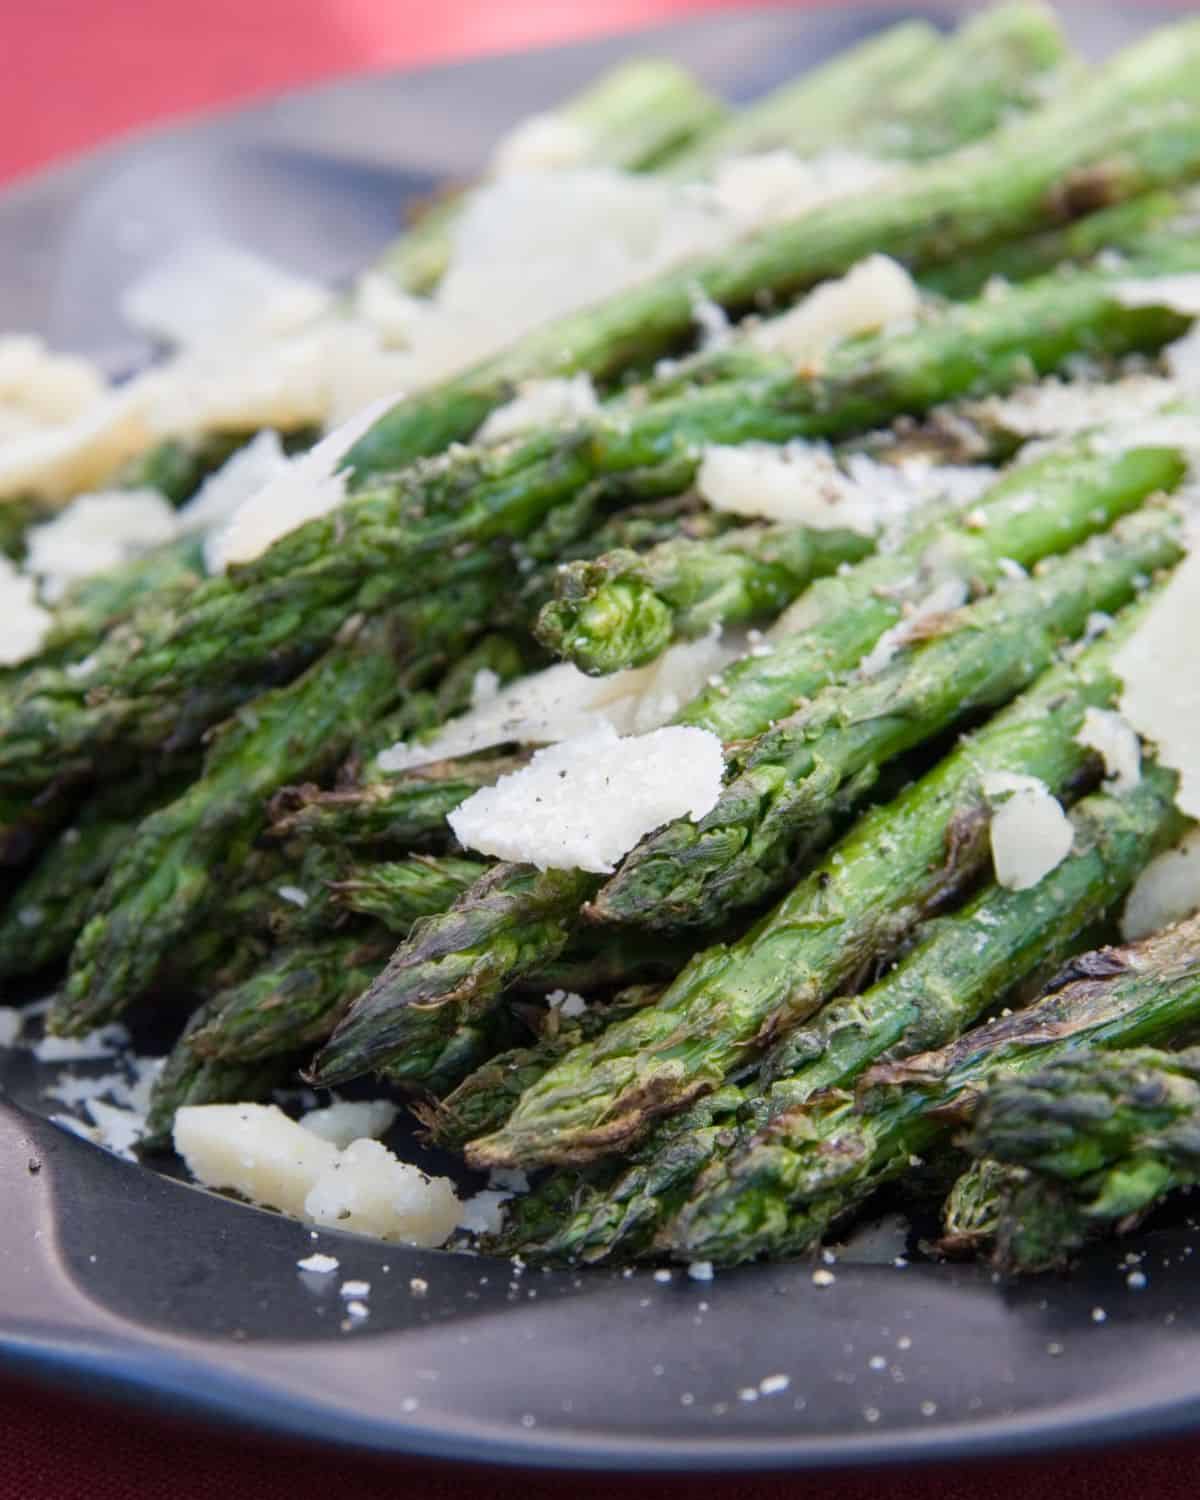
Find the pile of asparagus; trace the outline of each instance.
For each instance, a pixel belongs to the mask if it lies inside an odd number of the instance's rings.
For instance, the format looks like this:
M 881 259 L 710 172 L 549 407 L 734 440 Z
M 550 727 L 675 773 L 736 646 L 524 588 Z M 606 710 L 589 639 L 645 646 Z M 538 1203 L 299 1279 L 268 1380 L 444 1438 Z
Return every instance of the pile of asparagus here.
M 1200 273 L 1200 234 L 1186 185 L 1200 174 L 1200 23 L 1167 28 L 1092 71 L 1073 60 L 1048 13 L 1021 2 L 988 12 L 948 39 L 908 22 L 733 115 L 666 63 L 622 69 L 563 110 L 594 142 L 594 161 L 694 181 L 747 151 L 846 148 L 903 162 L 894 175 L 531 333 L 488 362 L 396 404 L 348 452 L 349 498 L 224 575 L 205 577 L 197 546 L 174 546 L 70 590 L 39 658 L 0 677 L 0 975 L 65 972 L 48 1024 L 68 1036 L 152 1005 L 181 1010 L 182 1031 L 158 1081 L 144 1146 L 164 1147 L 180 1105 L 261 1098 L 299 1074 L 324 1087 L 373 1073 L 405 1092 L 432 1139 L 479 1168 L 549 1169 L 508 1211 L 504 1249 L 574 1261 L 669 1256 L 726 1263 L 812 1248 L 883 1183 L 907 1173 L 917 1194 L 975 1155 L 947 1202 L 946 1248 L 984 1250 L 1015 1269 L 1057 1264 L 1105 1226 L 1127 1226 L 1194 1170 L 1195 1057 L 1115 1049 L 1181 1036 L 1200 1011 L 1200 927 L 1195 919 L 1129 950 L 1094 947 L 1143 867 L 1185 831 L 1173 774 L 1147 758 L 1136 786 L 1117 792 L 1079 735 L 1088 712 L 1117 704 L 1116 656 L 1185 549 L 1185 444 L 1085 431 L 1030 450 L 980 400 L 1052 374 L 1106 380 L 1153 364 L 1192 324 L 1186 313 L 1124 297 L 1127 282 Z M 675 722 L 709 730 L 725 744 L 726 783 L 712 812 L 650 834 L 609 877 L 486 859 L 454 846 L 446 814 L 529 759 L 521 742 L 391 773 L 375 757 L 397 741 L 420 744 L 469 706 L 481 672 L 505 684 L 560 658 L 595 676 L 643 666 L 714 629 L 766 628 L 799 599 L 777 630 L 680 707 Z M 891 463 L 919 456 L 995 467 L 969 511 L 932 497 L 885 546 L 859 532 L 750 521 L 705 507 L 693 484 L 706 446 L 799 439 Z M 842 340 L 810 369 L 753 337 L 759 319 L 879 251 L 908 266 L 925 293 L 915 325 Z M 1034 886 L 1011 891 L 992 879 L 989 834 L 997 773 L 1038 779 L 1071 810 L 1072 852 Z M 526 379 L 590 374 L 604 396 L 598 414 L 491 444 L 471 439 Z M 385 257 L 382 269 L 410 292 L 437 284 L 463 198 L 443 199 Z M 245 435 L 159 448 L 122 477 L 183 500 Z M 733 320 L 717 347 L 694 350 L 698 294 Z M 938 585 L 954 585 L 968 602 L 932 617 L 913 612 Z M 1163 397 L 1173 421 L 1200 426 L 1200 407 Z M 887 637 L 877 670 L 859 665 Z

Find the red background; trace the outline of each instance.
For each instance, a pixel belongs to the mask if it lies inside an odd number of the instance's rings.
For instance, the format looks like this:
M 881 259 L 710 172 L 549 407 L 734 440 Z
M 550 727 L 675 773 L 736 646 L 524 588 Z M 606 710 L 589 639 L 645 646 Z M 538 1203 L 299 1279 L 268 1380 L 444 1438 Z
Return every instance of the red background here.
M 0 179 L 8 178 L 132 128 L 349 71 L 412 64 L 591 35 L 717 6 L 722 0 L 360 0 L 45 0 L 0 0 Z M 616 1489 L 628 1500 L 703 1494 L 707 1500 L 773 1500 L 784 1495 L 842 1500 L 1007 1500 L 1016 1492 L 1026 1500 L 1191 1500 L 1200 1471 L 1200 1447 L 1184 1445 L 1058 1461 L 914 1471 L 847 1478 L 631 1482 L 620 1478 L 583 1480 L 407 1466 L 308 1454 L 213 1435 L 0 1382 L 0 1500 L 319 1500 L 334 1494 L 353 1500 L 552 1500 L 608 1500 Z

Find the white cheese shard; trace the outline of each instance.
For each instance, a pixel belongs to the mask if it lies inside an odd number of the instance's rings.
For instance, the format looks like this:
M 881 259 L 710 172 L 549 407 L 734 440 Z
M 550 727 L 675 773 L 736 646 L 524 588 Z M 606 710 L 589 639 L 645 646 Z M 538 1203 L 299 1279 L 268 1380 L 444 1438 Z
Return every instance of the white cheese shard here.
M 431 1248 L 443 1244 L 456 1227 L 462 1207 L 452 1184 L 447 1178 L 431 1178 L 414 1166 L 400 1161 L 378 1141 L 361 1139 L 350 1144 L 317 1178 L 304 1198 L 304 1215 L 313 1223 L 371 1235 L 380 1239 Z
M 1127 896 L 1121 920 L 1121 934 L 1126 941 L 1136 941 L 1190 915 L 1200 908 L 1200 828 L 1193 828 L 1174 847 L 1153 859 L 1141 873 Z
M 305 1199 L 322 1173 L 333 1166 L 339 1155 L 337 1147 L 297 1124 L 274 1105 L 232 1104 L 183 1107 L 175 1114 L 174 1145 L 195 1178 L 209 1187 L 236 1191 L 245 1198 L 297 1218 L 305 1217 Z
M 85 1108 L 93 1123 L 96 1142 L 114 1154 L 131 1161 L 136 1159 L 133 1148 L 141 1137 L 145 1124 L 144 1114 L 94 1098 L 85 1101 Z
M 607 726 L 621 734 L 641 733 L 665 725 L 685 702 L 696 694 L 708 679 L 741 653 L 741 642 L 735 637 L 724 639 L 716 632 L 697 641 L 676 643 L 648 666 L 593 678 L 569 663 L 561 663 L 519 679 L 494 693 L 486 693 L 470 711 L 449 722 L 433 740 L 411 744 L 400 742 L 377 755 L 380 770 L 396 773 L 511 742 L 535 746 L 555 743 Z
M 540 427 L 566 426 L 591 416 L 599 410 L 599 402 L 590 377 L 582 373 L 569 378 L 533 380 L 523 383 L 514 399 L 491 413 L 475 435 L 475 440 L 487 443 L 498 442 Z
M 1155 415 L 1171 399 L 1180 394 L 1173 381 L 1150 375 L 1134 374 L 1112 382 L 1067 381 L 1052 376 L 1003 396 L 989 397 L 975 404 L 974 409 L 983 420 L 1017 436 L 1028 438 L 1065 436 L 1093 429 L 1116 429 L 1136 437 L 1138 420 Z
M 944 580 L 896 624 L 884 633 L 870 652 L 861 659 L 858 670 L 863 677 L 876 676 L 889 665 L 899 650 L 920 639 L 933 628 L 938 620 L 963 606 L 968 600 L 968 588 L 965 579 L 953 577 Z
M 921 305 L 921 292 L 907 270 L 892 258 L 875 253 L 853 266 L 844 276 L 819 285 L 790 311 L 762 323 L 752 334 L 753 342 L 765 349 L 785 354 L 805 369 L 818 369 L 823 356 L 839 341 L 851 336 L 907 327 L 917 318 Z
M 173 540 L 177 533 L 175 511 L 160 493 L 149 489 L 106 491 L 78 496 L 50 521 L 31 527 L 26 535 L 26 571 L 42 578 L 42 596 L 49 602 L 57 601 L 74 581 L 111 570 Z
M 1076 738 L 1077 742 L 1098 752 L 1103 760 L 1108 788 L 1118 794 L 1133 789 L 1140 781 L 1141 752 L 1139 737 L 1130 724 L 1116 711 L 1089 707 L 1085 713 L 1083 724 Z
M 1200 321 L 1184 337 L 1171 343 L 1164 349 L 1162 357 L 1171 378 L 1183 391 L 1190 393 L 1200 393 Z
M 740 233 L 755 227 L 792 219 L 845 195 L 860 193 L 896 177 L 902 170 L 895 163 L 840 148 L 802 158 L 783 148 L 726 159 L 718 163 L 707 188 L 693 188 L 693 193 L 709 193 L 733 230 Z
M 251 561 L 267 549 L 272 543 L 304 523 L 337 508 L 346 498 L 346 474 L 338 467 L 348 450 L 394 402 L 387 396 L 369 406 L 320 441 L 308 452 L 295 458 L 238 506 L 226 526 L 209 537 L 206 544 L 206 562 L 210 572 L 222 572 L 231 564 Z
M 623 739 L 608 726 L 537 752 L 528 766 L 475 793 L 447 818 L 461 844 L 503 858 L 533 863 L 542 868 L 574 868 L 605 874 L 647 833 L 680 816 L 701 817 L 715 805 L 721 787 L 724 765 L 720 741 L 708 731 L 678 725 Z
M 245 500 L 285 470 L 290 462 L 277 431 L 267 427 L 245 445 L 234 452 L 220 468 L 206 478 L 194 495 L 175 513 L 179 534 L 188 535 L 210 531 L 225 526 Z
M 315 320 L 329 308 L 332 298 L 328 289 L 311 280 L 288 271 L 244 248 L 210 237 L 188 243 L 137 280 L 121 297 L 121 313 L 127 322 L 140 331 L 174 345 L 187 346 L 229 336 L 264 337 L 289 332 Z
M 411 1165 L 403 1163 L 377 1141 L 359 1138 L 343 1150 L 295 1122 L 274 1105 L 235 1104 L 182 1107 L 176 1114 L 174 1144 L 195 1178 L 211 1188 L 231 1190 L 252 1201 L 316 1224 L 429 1247 L 443 1243 L 456 1225 L 459 1202 L 449 1179 L 431 1179 Z
M 0 655 L 0 666 L 14 666 L 31 659 L 40 652 L 53 623 L 53 617 L 38 600 L 36 580 L 29 575 L 21 573 L 6 556 L 0 555 Z
M 712 445 L 706 448 L 695 481 L 700 494 L 714 510 L 818 529 L 846 529 L 881 538 L 881 545 L 888 546 L 891 533 L 898 531 L 917 507 L 942 496 L 955 505 L 970 503 L 995 482 L 995 471 L 985 466 L 939 466 L 917 458 L 893 465 L 858 454 L 839 464 L 825 445 L 797 440 L 782 446 L 753 442 L 737 446 Z
M 0 1048 L 11 1048 L 15 1046 L 22 1031 L 23 1023 L 21 1014 L 17 1009 L 10 1007 L 0 1007 Z
M 140 381 L 92 403 L 68 422 L 31 428 L 0 441 L 0 500 L 31 492 L 54 501 L 101 487 L 121 464 L 150 445 L 154 434 L 147 418 L 145 389 Z
M 984 776 L 983 791 L 991 799 L 1006 798 L 993 811 L 990 823 L 991 850 L 997 883 L 1006 889 L 1023 890 L 1035 886 L 1069 855 L 1074 841 L 1074 828 L 1060 803 L 1037 778 L 1001 772 Z
M 1196 645 L 1200 638 L 1200 549 L 1193 548 L 1165 585 L 1135 633 L 1115 654 L 1114 667 L 1124 683 L 1118 706 L 1123 716 L 1144 739 L 1154 744 L 1159 762 L 1179 772 L 1178 806 L 1191 816 L 1200 816 L 1200 674 L 1196 670 Z
M 1115 289 L 1115 300 L 1126 307 L 1156 307 L 1168 309 L 1190 317 L 1200 316 L 1200 273 L 1180 273 L 1120 282 Z
M 586 162 L 594 146 L 593 135 L 580 123 L 559 113 L 541 112 L 525 118 L 502 137 L 492 153 L 491 170 L 496 176 L 509 176 L 520 173 L 556 171 L 577 167 Z
M 0 336 L 0 444 L 12 437 L 40 428 L 53 427 L 72 422 L 105 396 L 106 390 L 104 379 L 97 367 L 79 356 L 51 352 L 40 338 L 26 335 Z
M 306 1112 L 300 1119 L 300 1125 L 343 1150 L 356 1140 L 365 1138 L 376 1139 L 384 1135 L 393 1125 L 398 1113 L 397 1107 L 389 1101 L 380 1099 L 360 1102 L 338 1101 L 328 1106 Z

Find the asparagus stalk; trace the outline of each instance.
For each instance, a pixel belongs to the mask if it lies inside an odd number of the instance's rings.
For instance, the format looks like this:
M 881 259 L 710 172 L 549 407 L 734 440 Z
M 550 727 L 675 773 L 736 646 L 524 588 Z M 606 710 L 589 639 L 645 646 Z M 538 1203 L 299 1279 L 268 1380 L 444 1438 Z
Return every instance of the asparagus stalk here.
M 367 936 L 356 934 L 278 950 L 261 970 L 216 998 L 211 1018 L 190 1033 L 189 1046 L 203 1059 L 225 1062 L 247 1062 L 298 1051 L 327 1036 L 340 1013 L 377 973 L 391 948 L 386 934 Z
M 570 563 L 558 569 L 555 600 L 544 607 L 538 617 L 535 633 L 544 646 L 594 676 L 648 664 L 675 640 L 701 637 L 715 625 L 753 624 L 775 616 L 814 580 L 867 555 L 872 545 L 864 535 L 850 531 L 748 526 L 729 531 L 710 541 L 677 540 L 664 543 L 641 555 L 627 550 L 612 551 L 593 560 Z
M 1042 564 L 1037 573 L 965 608 L 917 622 L 915 641 L 879 672 L 828 687 L 807 706 L 783 720 L 732 763 L 730 776 L 714 808 L 697 822 L 679 820 L 633 851 L 589 909 L 604 918 L 656 929 L 709 926 L 729 911 L 758 904 L 786 885 L 790 871 L 827 840 L 837 814 L 860 804 L 885 762 L 929 740 L 969 715 L 1004 703 L 1050 664 L 1063 641 L 1081 633 L 1090 614 L 1121 607 L 1134 593 L 1141 578 L 1177 561 L 1181 554 L 1177 518 L 1154 510 L 1123 519 L 1112 532 Z
M 1063 99 L 994 134 L 990 140 L 905 172 L 892 184 L 880 184 L 741 239 L 727 251 L 685 263 L 593 307 L 538 328 L 493 358 L 396 406 L 362 437 L 345 459 L 356 483 L 467 438 L 522 380 L 585 371 L 602 380 L 612 380 L 633 362 L 645 364 L 688 337 L 697 291 L 733 313 L 796 294 L 823 278 L 840 274 L 865 254 L 883 250 L 918 268 L 948 261 L 979 245 L 1025 234 L 1088 210 L 1184 179 L 1200 167 L 1200 25 L 1186 23 L 1163 29 L 1121 54 Z
M 333 846 L 408 848 L 431 842 L 444 842 L 447 836 L 446 816 L 481 787 L 488 786 L 526 763 L 528 754 L 481 756 L 432 763 L 415 771 L 368 781 L 360 786 L 323 791 L 312 784 L 285 789 L 272 804 L 272 834 L 283 838 L 297 837 Z
M 936 1249 L 942 1254 L 954 1258 L 975 1256 L 994 1244 L 1001 1218 L 1003 1202 L 1009 1190 L 1016 1185 L 1015 1179 L 1023 1176 L 1018 1170 L 991 1160 L 975 1161 L 956 1179 L 942 1209 L 943 1232 Z
M 416 920 L 445 911 L 486 872 L 486 865 L 481 861 L 451 856 L 414 855 L 404 860 L 362 865 L 332 885 L 334 901 L 346 910 L 374 918 L 391 932 L 406 937 Z
M 1181 244 L 1147 264 L 1030 284 L 1002 299 L 955 306 L 911 333 L 849 342 L 831 355 L 823 376 L 799 381 L 787 358 L 762 353 L 761 377 L 718 384 L 638 409 L 616 409 L 569 433 L 545 433 L 501 448 L 463 449 L 352 499 L 337 512 L 297 528 L 248 566 L 199 587 L 182 609 L 144 610 L 93 654 L 86 678 L 48 670 L 29 674 L 0 736 L 0 792 L 36 791 L 51 775 L 85 774 L 118 743 L 125 754 L 189 741 L 267 675 L 284 675 L 306 664 L 357 607 L 373 611 L 409 597 L 414 640 L 493 613 L 507 582 L 492 548 L 504 537 L 504 551 L 598 473 L 634 475 L 669 457 L 693 473 L 701 443 L 829 435 L 861 430 L 902 412 L 922 412 L 969 389 L 1005 389 L 1037 372 L 1057 368 L 1074 352 L 1155 348 L 1186 329 L 1189 320 L 1159 308 L 1124 308 L 1111 296 L 1115 280 L 1200 264 L 1200 245 Z
M 669 1229 L 670 1245 L 681 1253 L 710 1255 L 728 1264 L 764 1253 L 796 1252 L 817 1243 L 829 1225 L 906 1167 L 912 1154 L 925 1154 L 971 1114 L 982 1091 L 997 1081 L 1033 1071 L 1084 1043 L 1106 1049 L 1172 1036 L 1200 1016 L 1200 920 L 1193 919 L 1141 943 L 1088 955 L 1069 964 L 1049 993 L 1034 1005 L 976 1029 L 944 1049 L 876 1067 L 862 1078 L 855 1100 L 834 1092 L 776 1117 L 765 1131 L 709 1179 L 702 1177 L 690 1202 Z
M 952 1041 L 989 1005 L 1035 971 L 1070 954 L 1098 916 L 1118 901 L 1142 867 L 1177 834 L 1182 821 L 1173 807 L 1174 780 L 1170 774 L 1153 769 L 1129 798 L 1099 793 L 1084 799 L 1074 810 L 1075 845 L 1070 856 L 1035 887 L 1015 893 L 990 884 L 958 912 L 926 922 L 917 946 L 888 974 L 861 994 L 837 997 L 788 1034 L 764 1060 L 755 1085 L 747 1090 L 726 1088 L 656 1126 L 614 1181 L 580 1188 L 572 1215 L 539 1243 L 513 1246 L 542 1257 L 597 1260 L 615 1252 L 636 1253 L 649 1247 L 653 1231 L 682 1206 L 698 1174 L 716 1156 L 723 1160 L 772 1115 L 795 1107 L 824 1090 L 849 1086 L 868 1066 L 883 1059 L 892 1061 Z
M 426 1127 L 432 1141 L 442 1147 L 461 1150 L 469 1140 L 501 1126 L 524 1091 L 575 1046 L 654 1001 L 662 991 L 654 985 L 636 985 L 621 992 L 610 1003 L 589 1005 L 580 1015 L 564 1021 L 556 1010 L 547 1011 L 540 1037 L 531 1045 L 516 1047 L 495 1056 L 465 1078 L 452 1092 L 436 1104 L 415 1106 L 415 1111 Z
M 720 130 L 725 107 L 679 66 L 665 59 L 640 59 L 622 63 L 553 112 L 553 119 L 574 138 L 579 158 L 571 164 L 580 167 L 607 166 L 633 172 L 653 170 L 695 139 Z M 451 258 L 454 228 L 469 200 L 470 188 L 450 193 L 427 207 L 382 257 L 379 268 L 412 294 L 429 292 L 441 279 Z
M 563 951 L 571 935 L 574 912 L 594 882 L 585 872 L 546 870 L 501 864 L 489 871 L 444 915 L 423 921 L 348 1013 L 314 1063 L 310 1076 L 324 1085 L 342 1081 L 386 1062 L 390 1079 L 402 1082 L 414 1068 L 420 1081 L 433 1039 L 444 1037 L 494 1011 L 503 986 L 538 970 Z
M 480 1166 L 582 1163 L 639 1140 L 655 1116 L 675 1112 L 707 1092 L 850 984 L 866 965 L 888 955 L 917 923 L 969 887 L 988 859 L 988 811 L 982 779 L 995 770 L 1036 776 L 1061 795 L 1089 770 L 1085 752 L 1075 741 L 1087 706 L 1108 706 L 1120 690 L 1111 670 L 1111 652 L 1130 627 L 1126 625 L 1054 669 L 892 801 L 870 810 L 803 881 L 737 943 L 700 951 L 653 1009 L 606 1031 L 597 1041 L 578 1047 L 527 1093 L 503 1130 L 470 1145 L 467 1159 Z
M 15 888 L 0 918 L 0 977 L 32 974 L 66 958 L 107 873 L 145 815 L 178 795 L 190 780 L 194 767 L 164 781 L 148 774 L 115 785 L 84 805 L 77 819 L 56 836 L 27 877 Z
M 789 614 L 773 634 L 771 654 L 734 662 L 710 689 L 702 691 L 681 710 L 677 721 L 709 729 L 727 743 L 752 739 L 803 705 L 838 673 L 853 668 L 880 638 L 938 585 L 958 578 L 973 588 L 995 586 L 1015 562 L 1027 568 L 1078 543 L 1137 506 L 1155 489 L 1173 490 L 1181 480 L 1181 454 L 1166 450 L 1130 449 L 1115 463 L 1112 451 L 1084 436 L 1040 458 L 1013 466 L 982 498 L 971 517 L 940 515 L 915 529 L 895 551 L 868 559 L 842 575 L 820 580 L 808 591 L 795 616 Z M 1039 504 L 1029 505 L 1030 493 L 1039 496 Z
M 76 943 L 67 985 L 50 1015 L 51 1027 L 65 1033 L 83 1030 L 122 1011 L 142 994 L 179 938 L 219 900 L 223 868 L 236 869 L 263 827 L 266 800 L 282 782 L 336 763 L 362 728 L 390 706 L 403 685 L 392 655 L 392 620 L 386 615 L 361 625 L 294 684 L 259 697 L 242 718 L 230 722 L 209 749 L 204 771 L 179 798 L 144 821 L 110 872 L 94 911 Z
M 668 178 L 687 182 L 707 176 L 721 161 L 786 147 L 799 155 L 813 154 L 825 148 L 857 143 L 859 134 L 879 114 L 884 124 L 891 120 L 891 94 L 899 80 L 922 69 L 947 49 L 939 34 L 925 22 L 913 20 L 894 25 L 795 79 L 785 83 L 728 118 L 716 131 L 677 152 L 661 171 Z
M 1198 1181 L 1197 1122 L 1200 1117 L 1200 1053 L 1195 1048 L 1169 1054 L 1145 1047 L 1112 1054 L 1088 1049 L 1063 1054 L 1030 1075 L 1000 1076 L 984 1092 L 966 1145 L 980 1159 L 968 1175 L 992 1183 L 990 1229 L 998 1264 L 1010 1271 L 1038 1271 L 1061 1265 L 1089 1239 L 1107 1230 L 1129 1228 L 1171 1192 Z M 955 1197 L 961 1201 L 964 1188 L 956 1186 Z
M 1025 238 L 989 246 L 953 262 L 934 267 L 919 277 L 923 290 L 959 300 L 978 296 L 994 278 L 1017 282 L 1039 276 L 1067 263 L 1085 264 L 1104 252 L 1142 251 L 1155 232 L 1171 233 L 1175 222 L 1187 223 L 1185 198 L 1177 192 L 1159 189 L 1095 211 L 1065 226 L 1047 229 Z

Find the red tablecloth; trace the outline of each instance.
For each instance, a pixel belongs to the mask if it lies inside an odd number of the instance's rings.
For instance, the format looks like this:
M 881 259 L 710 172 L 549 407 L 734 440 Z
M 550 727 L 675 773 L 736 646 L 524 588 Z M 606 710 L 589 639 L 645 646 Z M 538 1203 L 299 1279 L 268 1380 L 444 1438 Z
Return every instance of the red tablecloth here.
M 136 126 L 342 72 L 413 63 L 595 34 L 715 6 L 723 0 L 436 0 L 206 0 L 190 5 L 177 0 L 0 0 L 0 180 Z M 333 1493 L 355 1500 L 518 1500 L 606 1500 L 618 1488 L 627 1500 L 697 1493 L 697 1481 L 584 1480 L 416 1467 L 297 1453 L 245 1440 L 232 1440 L 6 1383 L 0 1385 L 0 1500 L 326 1500 Z M 1173 1445 L 1152 1453 L 1145 1450 L 1061 1461 L 878 1474 L 859 1479 L 704 1481 L 704 1500 L 763 1500 L 809 1494 L 828 1500 L 1005 1500 L 1018 1492 L 1027 1500 L 1190 1500 L 1200 1476 L 1200 1445 Z

